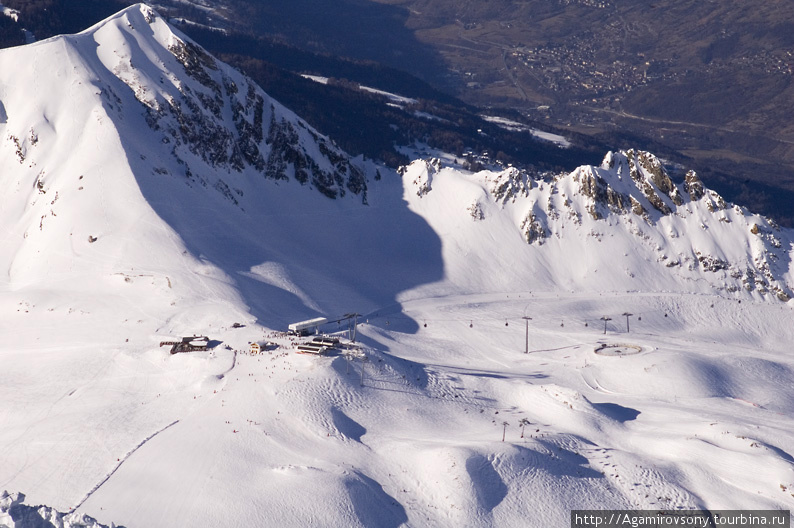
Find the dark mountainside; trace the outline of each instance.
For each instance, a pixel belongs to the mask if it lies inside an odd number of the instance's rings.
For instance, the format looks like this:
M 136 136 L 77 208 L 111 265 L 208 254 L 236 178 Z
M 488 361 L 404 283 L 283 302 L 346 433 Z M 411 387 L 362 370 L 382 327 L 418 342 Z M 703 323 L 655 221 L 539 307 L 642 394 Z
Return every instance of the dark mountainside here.
M 378 159 L 395 168 L 411 160 L 395 150 L 395 146 L 413 145 L 418 142 L 461 156 L 468 155 L 474 169 L 483 164 L 518 164 L 534 172 L 573 170 L 578 165 L 590 163 L 610 147 L 581 135 L 574 147 L 564 150 L 552 143 L 535 139 L 530 133 L 507 130 L 480 118 L 478 109 L 442 92 L 410 74 L 371 61 L 353 60 L 305 51 L 272 38 L 214 29 L 192 21 L 212 22 L 204 11 L 178 6 L 174 8 L 161 8 L 179 28 L 204 46 L 208 51 L 249 75 L 267 92 L 293 110 L 351 154 Z M 20 11 L 18 29 L 24 27 L 38 36 L 78 31 L 76 19 L 86 14 L 96 0 L 85 0 L 73 4 L 58 0 L 43 0 L 36 10 Z M 361 84 L 416 99 L 397 108 L 382 96 L 358 89 Z M 544 124 L 531 122 L 515 112 L 503 112 L 506 117 L 526 122 L 533 128 L 550 129 Z M 327 86 L 301 77 L 300 72 L 331 77 Z M 83 17 L 85 27 L 96 21 Z M 117 7 L 126 2 L 108 2 Z M 16 9 L 16 4 L 8 1 L 8 6 Z
M 273 31 L 279 38 L 307 49 L 370 59 L 405 70 L 403 58 L 421 48 L 423 59 L 409 63 L 408 71 L 478 107 L 511 107 L 534 119 L 580 132 L 614 148 L 638 145 L 662 153 L 667 159 L 697 168 L 709 184 L 734 199 L 772 215 L 790 226 L 794 221 L 794 214 L 787 205 L 794 199 L 794 131 L 787 118 L 794 113 L 791 81 L 794 64 L 794 4 L 775 1 L 750 8 L 736 0 L 724 2 L 629 0 L 556 0 L 552 1 L 386 0 L 329 2 L 322 0 L 303 0 L 300 4 L 306 11 L 322 15 L 322 29 L 317 26 L 318 16 L 296 19 L 279 1 L 257 10 L 257 1 L 233 0 L 226 5 L 245 10 L 251 29 L 266 17 L 269 27 L 287 28 L 291 31 Z M 358 17 L 358 27 L 373 28 L 377 4 L 381 4 L 380 27 L 384 38 L 366 40 L 366 46 L 350 46 L 350 17 Z M 399 19 L 410 32 L 393 28 Z
M 484 163 L 517 164 L 539 172 L 569 170 L 597 158 L 607 146 L 580 134 L 575 146 L 564 150 L 551 143 L 535 139 L 527 132 L 512 131 L 483 120 L 479 114 L 480 110 L 434 88 L 420 79 L 395 69 L 368 61 L 357 61 L 304 51 L 269 38 L 233 33 L 225 33 L 183 23 L 180 28 L 216 56 L 252 77 L 264 90 L 300 115 L 320 131 L 330 136 L 347 152 L 380 160 L 395 168 L 410 161 L 393 147 L 423 143 L 459 156 L 472 154 Z M 395 106 L 385 97 L 358 89 L 360 85 L 376 88 L 412 98 L 416 101 Z M 549 129 L 545 124 L 533 122 L 512 111 L 503 112 L 508 117 L 522 121 L 534 128 Z M 321 84 L 300 76 L 300 72 L 329 77 L 328 84 Z
M 0 4 L 19 13 L 16 23 L 11 17 L 0 16 L 0 47 L 7 47 L 25 44 L 25 35 L 23 29 L 28 30 L 39 40 L 60 34 L 79 32 L 113 14 L 123 8 L 134 3 L 120 0 L 3 0 Z
M 705 3 L 689 0 L 667 2 L 598 0 L 515 1 L 411 0 L 271 1 L 229 0 L 219 9 L 166 1 L 157 7 L 166 15 L 191 21 L 179 27 L 219 57 L 249 74 L 269 92 L 353 154 L 363 154 L 396 165 L 406 161 L 392 147 L 419 140 L 457 154 L 468 151 L 544 170 L 570 169 L 598 158 L 603 150 L 638 146 L 655 152 L 672 162 L 697 169 L 707 184 L 731 199 L 772 216 L 785 225 L 794 225 L 794 214 L 788 205 L 794 200 L 794 131 L 789 124 L 794 56 L 794 6 L 779 1 L 747 9 L 737 2 Z M 5 46 L 24 43 L 23 26 L 40 39 L 57 33 L 78 31 L 129 3 L 118 0 L 7 0 L 2 4 L 20 11 L 19 24 L 0 16 L 0 43 Z M 563 127 L 578 148 L 566 151 L 481 121 L 478 108 L 541 128 Z M 420 100 L 414 107 L 399 109 L 387 106 L 382 98 L 356 90 L 359 83 Z M 328 87 L 299 77 L 300 72 L 332 77 Z M 444 121 L 418 118 L 416 112 L 442 117 Z M 206 26 L 227 28 L 225 35 Z

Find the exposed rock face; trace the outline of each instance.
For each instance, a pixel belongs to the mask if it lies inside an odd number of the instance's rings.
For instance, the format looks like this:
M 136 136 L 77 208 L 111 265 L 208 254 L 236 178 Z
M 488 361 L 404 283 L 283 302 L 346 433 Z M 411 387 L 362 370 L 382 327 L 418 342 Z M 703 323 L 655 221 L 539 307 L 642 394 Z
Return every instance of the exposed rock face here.
M 503 204 L 509 201 L 514 201 L 518 198 L 527 196 L 531 188 L 531 181 L 526 174 L 514 168 L 510 168 L 502 172 L 496 174 L 492 181 L 490 192 L 496 201 Z
M 632 211 L 635 215 L 640 216 L 647 219 L 647 212 L 639 200 L 633 197 L 630 197 L 631 201 L 631 207 Z
M 696 172 L 691 170 L 686 173 L 684 185 L 686 191 L 692 201 L 696 201 L 703 197 L 704 193 L 704 187 L 702 182 Z
M 630 197 L 614 190 L 594 169 L 589 170 L 584 170 L 573 177 L 580 182 L 580 190 L 581 194 L 591 199 L 592 203 L 588 205 L 587 210 L 590 215 L 593 219 L 600 219 L 604 216 L 598 211 L 598 205 L 606 206 L 610 211 L 621 214 L 626 212 L 626 205 L 629 201 Z
M 419 160 L 415 161 L 409 166 L 403 166 L 398 169 L 398 173 L 403 175 L 411 171 L 411 174 L 415 174 L 412 184 L 417 187 L 416 196 L 424 196 L 432 190 L 432 183 L 434 175 L 442 169 L 441 162 L 438 158 L 431 158 L 426 160 Z
M 726 209 L 727 205 L 723 198 L 720 195 L 713 191 L 708 191 L 703 193 L 705 194 L 707 200 L 707 204 L 709 211 L 714 212 L 720 211 Z
M 637 152 L 630 150 L 625 153 L 629 166 L 630 175 L 652 206 L 662 214 L 667 215 L 671 214 L 671 209 L 665 202 L 657 192 L 657 189 L 663 192 L 665 191 L 657 185 L 656 187 L 645 177 L 640 168 L 650 167 L 652 178 L 659 182 L 664 188 L 668 188 L 667 185 L 669 178 L 661 170 L 655 169 L 654 165 L 649 160 L 645 152 Z
M 582 193 L 593 198 L 595 202 L 604 204 L 613 212 L 621 212 L 630 206 L 631 211 L 638 216 L 648 217 L 648 210 L 647 206 L 663 215 L 673 214 L 674 209 L 685 204 L 685 192 L 690 201 L 696 201 L 706 195 L 703 183 L 694 171 L 687 171 L 682 187 L 675 184 L 658 158 L 647 152 L 632 149 L 624 152 L 608 153 L 600 167 L 603 172 L 597 173 L 591 171 L 590 175 L 582 178 Z M 621 186 L 622 192 L 615 190 L 611 183 L 602 183 L 606 179 L 614 183 L 613 177 L 622 182 L 626 181 L 624 176 L 629 176 L 633 186 Z M 714 196 L 712 207 L 714 211 L 725 208 L 724 200 L 716 193 L 709 191 Z
M 10 493 L 3 491 L 0 495 L 0 527 L 13 528 L 100 528 L 107 528 L 107 526 L 100 523 L 90 516 L 79 513 L 63 513 L 47 506 L 29 506 L 24 503 L 25 495 L 21 493 Z
M 636 162 L 650 175 L 652 183 L 663 193 L 672 199 L 675 205 L 683 205 L 683 200 L 678 189 L 673 183 L 663 166 L 660 160 L 650 153 L 642 151 L 636 151 Z
M 705 271 L 714 272 L 721 270 L 726 270 L 730 268 L 730 263 L 722 259 L 713 256 L 701 254 L 701 251 L 696 251 L 697 258 L 700 264 Z
M 541 246 L 543 243 L 543 239 L 545 239 L 547 235 L 546 230 L 535 214 L 530 211 L 521 222 L 520 229 L 527 243 L 532 244 L 536 242 Z
M 152 129 L 163 135 L 162 142 L 171 146 L 171 153 L 185 168 L 185 175 L 207 185 L 197 168 L 191 168 L 190 158 L 196 156 L 211 168 L 240 173 L 252 169 L 271 180 L 294 180 L 313 187 L 330 198 L 342 197 L 349 191 L 366 202 L 367 181 L 364 171 L 353 163 L 347 155 L 301 120 L 273 101 L 251 81 L 215 59 L 195 43 L 172 34 L 167 49 L 183 72 L 164 73 L 156 84 L 125 57 L 116 68 L 119 78 L 128 85 L 145 108 L 147 122 Z M 109 107 L 121 100 L 108 87 L 106 97 Z M 155 13 L 150 10 L 145 13 L 149 25 L 161 22 Z M 210 182 L 220 193 L 228 183 L 220 185 Z
M 485 217 L 484 213 L 482 209 L 482 205 L 478 202 L 474 202 L 469 206 L 468 210 L 473 220 L 477 221 L 479 220 L 483 220 Z

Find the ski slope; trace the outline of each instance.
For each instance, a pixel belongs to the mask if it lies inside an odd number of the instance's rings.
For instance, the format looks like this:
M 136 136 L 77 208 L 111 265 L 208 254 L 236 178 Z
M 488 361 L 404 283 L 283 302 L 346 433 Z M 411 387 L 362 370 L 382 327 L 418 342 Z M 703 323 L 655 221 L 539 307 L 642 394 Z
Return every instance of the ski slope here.
M 537 181 L 514 169 L 469 173 L 434 160 L 417 160 L 398 173 L 347 155 L 240 75 L 195 48 L 147 7 L 138 4 L 84 32 L 1 52 L 0 73 L 0 245 L 0 490 L 25 493 L 25 502 L 129 527 L 220 526 L 553 526 L 567 524 L 571 508 L 791 509 L 794 504 L 794 361 L 791 357 L 791 232 L 704 189 L 694 176 L 668 184 L 654 156 L 636 151 L 610 153 L 601 164 Z M 320 358 L 296 353 L 298 339 L 284 334 L 287 324 L 321 315 L 332 319 L 358 311 L 357 348 Z M 210 351 L 171 355 L 158 343 L 196 334 L 212 339 Z M 253 341 L 269 341 L 269 350 L 256 357 L 247 353 Z M 332 322 L 323 329 L 346 338 L 347 327 Z
M 214 337 L 235 349 L 169 356 L 164 349 L 83 342 L 73 348 L 3 347 L 8 383 L 4 383 L 3 485 L 26 490 L 29 503 L 45 502 L 66 511 L 73 507 L 105 523 L 144 526 L 308 524 L 378 526 L 464 524 L 478 526 L 529 524 L 536 526 L 565 524 L 570 508 L 717 508 L 790 509 L 792 502 L 792 363 L 787 345 L 791 337 L 789 308 L 756 301 L 742 302 L 700 294 L 604 293 L 600 295 L 512 293 L 421 298 L 371 313 L 357 330 L 362 349 L 351 356 L 318 357 L 295 354 L 294 340 L 254 325 L 232 330 L 216 319 Z M 622 357 L 595 353 L 601 343 L 632 343 L 643 351 Z M 280 347 L 259 357 L 245 354 L 248 341 L 265 337 Z M 624 310 L 635 313 L 629 333 L 619 315 Z M 527 354 L 523 313 L 530 314 Z M 603 334 L 602 314 L 614 315 Z M 521 438 L 520 419 L 528 420 Z

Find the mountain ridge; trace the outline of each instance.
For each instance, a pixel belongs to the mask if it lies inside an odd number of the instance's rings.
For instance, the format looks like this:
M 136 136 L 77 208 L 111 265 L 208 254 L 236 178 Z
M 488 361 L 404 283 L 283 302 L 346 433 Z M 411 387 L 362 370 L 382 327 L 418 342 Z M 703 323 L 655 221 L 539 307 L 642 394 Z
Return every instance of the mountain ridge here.
M 459 202 L 457 213 L 463 218 L 463 208 L 476 223 L 493 216 L 508 217 L 512 225 L 507 231 L 518 231 L 526 244 L 537 247 L 537 256 L 529 255 L 527 260 L 547 269 L 552 268 L 554 260 L 567 261 L 575 254 L 590 254 L 590 266 L 578 267 L 582 277 L 565 273 L 549 275 L 551 282 L 575 284 L 580 288 L 593 289 L 586 284 L 595 277 L 593 270 L 601 270 L 600 280 L 611 280 L 616 288 L 623 281 L 634 289 L 660 288 L 652 270 L 659 267 L 658 276 L 675 274 L 686 283 L 702 281 L 729 294 L 741 290 L 775 297 L 787 303 L 791 297 L 791 234 L 771 220 L 725 201 L 719 194 L 705 187 L 694 171 L 687 172 L 683 181 L 675 184 L 658 158 L 644 151 L 629 150 L 608 153 L 600 166 L 583 166 L 570 173 L 535 180 L 516 168 L 477 173 L 470 176 L 443 167 L 439 159 L 419 160 L 401 170 L 407 186 L 412 187 L 418 200 L 431 196 L 439 178 L 465 180 L 478 187 L 479 191 L 458 191 L 473 197 Z M 589 252 L 586 245 L 598 246 L 602 243 L 615 244 L 612 250 Z M 607 271 L 611 261 L 624 267 L 617 274 Z M 642 256 L 638 262 L 629 255 Z M 687 290 L 687 286 L 680 284 L 676 288 Z M 644 281 L 634 278 L 645 275 Z
M 160 260 L 212 274 L 221 283 L 247 282 L 248 303 L 263 304 L 261 291 L 296 281 L 264 278 L 251 271 L 268 261 L 276 271 L 289 261 L 315 283 L 322 277 L 358 298 L 349 288 L 365 264 L 344 264 L 345 256 L 361 241 L 395 232 L 394 218 L 376 217 L 377 207 L 399 208 L 399 195 L 368 199 L 368 180 L 378 181 L 381 169 L 369 161 L 351 159 L 295 115 L 260 91 L 251 81 L 218 62 L 169 28 L 150 8 L 140 5 L 128 8 L 83 33 L 0 52 L 0 63 L 10 72 L 19 61 L 33 65 L 14 81 L 0 85 L 0 100 L 5 108 L 0 159 L 9 170 L 4 173 L 6 183 L 14 192 L 4 197 L 4 224 L 16 226 L 3 235 L 9 249 L 2 262 L 11 285 L 32 284 L 80 267 L 88 275 L 97 262 L 91 255 L 109 254 L 99 259 L 100 270 L 129 275 L 132 268 L 163 269 Z M 357 228 L 355 215 L 348 220 L 353 231 L 328 239 L 316 236 L 330 227 L 310 218 L 342 214 L 345 209 L 368 218 L 379 230 Z M 417 271 L 418 262 L 428 258 L 408 254 L 369 256 L 404 279 L 394 279 L 394 288 L 413 281 L 399 264 Z M 312 249 L 335 256 L 331 272 L 312 262 Z M 42 84 L 67 85 L 68 100 L 36 88 Z M 307 309 L 289 287 L 279 294 L 287 303 Z M 414 226 L 419 220 L 409 213 L 394 213 L 404 227 Z M 273 230 L 274 222 L 296 216 L 303 209 L 307 214 L 289 221 L 286 229 Z M 32 93 L 23 94 L 12 86 L 33 85 Z M 224 263 L 221 271 L 207 260 L 207 254 Z M 390 291 L 392 286 L 372 285 L 372 290 Z M 195 277 L 189 273 L 184 280 L 195 285 Z M 336 277 L 350 277 L 344 287 Z M 426 232 L 429 246 L 435 237 Z M 51 259 L 37 257 L 49 251 Z
M 5 111 L 5 158 L 16 160 L 26 175 L 12 185 L 24 189 L 23 179 L 31 180 L 23 241 L 16 240 L 8 247 L 22 247 L 29 237 L 58 222 L 56 212 L 67 196 L 90 196 L 84 206 L 97 209 L 108 198 L 87 190 L 89 179 L 73 151 L 96 152 L 92 137 L 102 136 L 112 143 L 102 149 L 123 149 L 127 164 L 118 159 L 93 162 L 106 171 L 128 171 L 142 185 L 143 199 L 176 230 L 191 232 L 191 199 L 204 204 L 203 223 L 220 214 L 240 240 L 250 240 L 261 217 L 256 202 L 282 202 L 274 210 L 287 215 L 290 207 L 277 197 L 286 190 L 279 183 L 313 188 L 327 198 L 352 198 L 366 205 L 370 199 L 409 206 L 411 219 L 438 214 L 418 206 L 408 189 L 418 185 L 418 197 L 428 194 L 443 162 L 417 162 L 402 170 L 402 181 L 385 168 L 360 159 L 353 160 L 254 85 L 214 59 L 191 40 L 172 31 L 151 9 L 140 3 L 73 37 L 57 37 L 18 50 L 31 55 L 35 73 L 39 48 L 55 46 L 71 66 L 61 66 L 56 78 L 85 69 L 88 77 L 74 76 L 70 89 L 79 95 L 73 107 L 90 109 L 91 119 L 46 100 L 41 114 L 34 108 L 22 119 L 17 113 L 27 106 L 11 101 Z M 791 296 L 787 254 L 791 237 L 773 222 L 728 203 L 704 186 L 693 170 L 686 174 L 683 182 L 674 184 L 660 160 L 648 152 L 630 150 L 608 154 L 600 167 L 584 166 L 572 172 L 538 180 L 514 167 L 471 174 L 450 158 L 445 169 L 458 182 L 471 180 L 485 190 L 487 199 L 464 204 L 473 219 L 500 214 L 517 226 L 524 242 L 535 248 L 553 240 L 564 245 L 567 224 L 577 233 L 590 229 L 595 242 L 621 231 L 622 253 L 630 253 L 633 241 L 646 246 L 655 239 L 654 260 L 665 272 L 675 267 L 690 280 L 698 276 L 724 291 L 770 292 L 786 302 Z M 21 249 L 8 269 L 11 277 L 33 273 L 35 256 Z M 190 252 L 197 255 L 215 250 L 207 244 L 225 245 L 221 231 L 211 228 Z M 71 142 L 67 148 L 42 150 L 58 140 L 57 130 L 78 119 L 85 123 L 78 132 L 61 136 Z M 526 258 L 551 270 L 553 257 L 529 254 L 521 247 L 510 258 Z M 103 230 L 76 235 L 83 246 L 105 238 Z M 581 283 L 582 277 L 548 274 L 550 282 Z M 468 191 L 451 186 L 446 201 L 461 201 Z M 356 227 L 344 249 L 351 252 L 362 228 Z M 679 242 L 698 232 L 698 248 Z M 422 256 L 407 257 L 415 274 Z M 232 272 L 249 274 L 261 261 L 250 265 Z M 371 218 L 380 215 L 377 203 L 365 214 Z M 512 276 L 516 280 L 531 280 L 531 272 Z M 95 217 L 109 218 L 104 203 Z M 303 264 L 282 253 L 283 263 Z M 626 269 L 621 273 L 630 279 L 639 272 Z M 439 245 L 435 236 L 428 238 L 427 247 Z M 10 50 L 0 53 L 0 61 L 15 52 Z M 109 137 L 104 126 L 108 120 L 113 128 Z M 586 243 L 574 237 L 571 248 Z M 373 185 L 379 187 L 378 198 L 372 198 Z M 740 250 L 729 249 L 731 236 Z M 312 237 L 308 224 L 302 240 Z M 118 205 L 112 214 L 125 218 Z M 476 245 L 477 236 L 461 245 Z M 380 217 L 376 223 L 389 223 L 389 217 Z M 709 233 L 718 233 L 721 240 L 710 239 Z M 554 257 L 566 259 L 564 248 Z M 65 240 L 75 237 L 72 227 Z M 93 88 L 81 91 L 84 82 Z
M 728 198 L 792 225 L 786 201 L 791 199 L 791 139 L 784 109 L 791 86 L 791 10 L 768 6 L 749 12 L 736 3 L 723 3 L 715 10 L 690 0 L 679 0 L 663 5 L 652 2 L 491 2 L 480 5 L 460 1 L 376 0 L 367 7 L 381 9 L 380 27 L 399 25 L 388 36 L 404 35 L 386 46 L 377 42 L 360 50 L 345 45 L 355 32 L 339 32 L 355 14 L 348 4 L 344 16 L 341 10 L 329 10 L 326 16 L 343 18 L 338 23 L 322 24 L 291 15 L 295 3 L 284 2 L 284 10 L 270 4 L 258 9 L 239 1 L 227 4 L 232 14 L 224 21 L 276 36 L 285 25 L 292 30 L 281 32 L 281 38 L 305 49 L 320 49 L 360 57 L 373 55 L 382 63 L 395 64 L 420 47 L 423 56 L 435 56 L 437 65 L 415 63 L 402 66 L 415 74 L 435 78 L 435 86 L 445 86 L 470 103 L 486 107 L 517 107 L 526 117 L 587 135 L 605 149 L 641 147 L 697 169 L 703 179 Z M 303 2 L 305 12 L 324 7 L 316 1 Z M 359 25 L 369 27 L 370 18 L 358 18 Z M 225 19 L 215 16 L 221 26 Z
M 658 157 L 640 150 L 612 151 L 601 163 L 543 177 L 511 167 L 479 158 L 432 151 L 420 145 L 400 172 L 343 153 L 246 79 L 191 45 L 150 10 L 138 5 L 80 34 L 0 52 L 0 185 L 0 323 L 6 331 L 0 341 L 0 490 L 8 489 L 3 507 L 28 501 L 132 527 L 285 525 L 382 526 L 524 525 L 553 526 L 569 522 L 572 508 L 698 509 L 713 508 L 780 509 L 792 505 L 794 439 L 790 310 L 792 233 L 710 192 L 695 173 L 671 174 Z M 340 340 L 340 348 L 323 357 L 295 353 L 300 339 L 284 332 L 288 324 L 316 317 L 331 319 L 321 330 Z M 160 343 L 204 335 L 212 350 L 172 354 Z

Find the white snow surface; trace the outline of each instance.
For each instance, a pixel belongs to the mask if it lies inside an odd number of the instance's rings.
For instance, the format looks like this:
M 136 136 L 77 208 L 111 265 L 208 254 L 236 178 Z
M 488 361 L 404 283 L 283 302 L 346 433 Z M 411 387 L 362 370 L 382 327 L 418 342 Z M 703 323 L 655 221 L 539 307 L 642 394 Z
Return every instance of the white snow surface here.
M 398 104 L 413 104 L 418 103 L 416 99 L 403 96 L 399 95 L 389 92 L 370 87 L 364 86 L 360 86 L 360 89 L 367 92 L 382 96 L 386 98 L 392 102 Z
M 32 506 L 24 504 L 25 495 L 20 493 L 9 493 L 5 491 L 0 494 L 0 526 L 7 528 L 19 528 L 38 527 L 47 528 L 51 527 L 64 528 L 107 528 L 107 525 L 101 524 L 86 514 L 76 512 L 64 513 L 47 506 Z
M 531 128 L 524 124 L 517 121 L 497 116 L 491 116 L 483 115 L 482 118 L 487 121 L 498 125 L 508 130 L 519 131 L 527 131 L 539 139 L 553 143 L 562 148 L 567 148 L 571 146 L 570 141 L 563 136 L 549 132 Z
M 17 22 L 18 20 L 19 11 L 17 10 L 6 7 L 0 4 L 0 14 L 8 17 Z
M 419 159 L 398 173 L 349 157 L 228 67 L 197 53 L 178 59 L 189 40 L 140 3 L 81 33 L 0 52 L 0 297 L 0 490 L 25 493 L 27 502 L 130 527 L 229 526 L 567 526 L 571 509 L 604 508 L 675 509 L 791 509 L 794 504 L 794 374 L 792 310 L 791 231 L 724 201 L 706 188 L 701 196 L 679 182 L 668 188 L 652 155 L 634 151 L 610 153 L 602 163 L 541 182 L 515 169 L 469 173 Z M 295 354 L 297 339 L 280 333 L 290 322 L 359 312 L 358 350 L 323 357 Z M 267 162 L 289 145 L 316 171 L 358 170 L 367 177 L 366 195 L 334 180 L 335 200 L 295 178 L 301 168 L 290 154 L 279 166 L 285 178 L 267 178 L 251 156 L 235 166 L 233 152 L 254 144 Z M 193 334 L 210 336 L 213 350 L 172 355 L 158 343 Z M 257 94 L 264 101 L 263 138 L 242 139 L 239 115 L 254 127 Z M 285 124 L 289 141 L 265 142 L 272 122 Z M 632 355 L 595 353 L 602 344 L 631 345 Z M 194 143 L 179 124 L 213 131 Z M 247 355 L 250 341 L 272 342 L 262 356 Z M 200 144 L 212 137 L 227 138 L 224 149 Z
M 390 101 L 393 105 L 397 105 L 397 107 L 402 107 L 398 105 L 408 105 L 417 103 L 417 99 L 410 98 L 396 94 L 371 87 L 360 85 L 359 89 L 363 91 L 381 96 Z M 328 77 L 306 74 L 302 74 L 301 76 L 306 79 L 322 84 L 326 84 L 330 81 Z
M 301 76 L 306 79 L 322 84 L 327 84 L 329 80 L 329 78 L 328 77 L 306 74 L 302 74 Z

